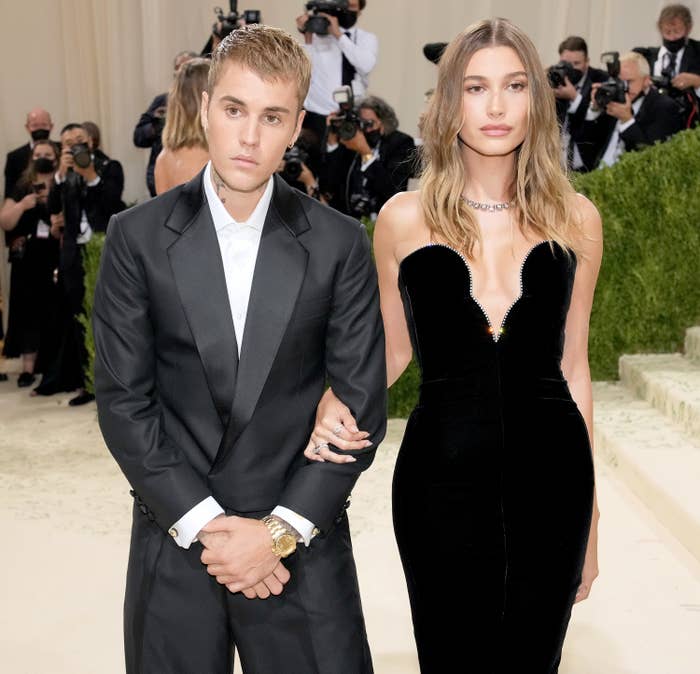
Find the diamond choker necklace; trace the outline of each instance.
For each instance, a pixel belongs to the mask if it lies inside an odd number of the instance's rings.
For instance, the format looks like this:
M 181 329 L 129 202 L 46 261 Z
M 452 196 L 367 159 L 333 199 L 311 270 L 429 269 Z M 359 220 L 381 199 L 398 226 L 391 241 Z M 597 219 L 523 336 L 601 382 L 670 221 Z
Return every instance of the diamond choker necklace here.
M 471 207 L 477 210 L 481 210 L 489 212 L 497 212 L 502 210 L 506 210 L 514 206 L 515 202 L 514 200 L 509 202 L 495 203 L 489 203 L 474 201 L 462 195 L 462 199 Z

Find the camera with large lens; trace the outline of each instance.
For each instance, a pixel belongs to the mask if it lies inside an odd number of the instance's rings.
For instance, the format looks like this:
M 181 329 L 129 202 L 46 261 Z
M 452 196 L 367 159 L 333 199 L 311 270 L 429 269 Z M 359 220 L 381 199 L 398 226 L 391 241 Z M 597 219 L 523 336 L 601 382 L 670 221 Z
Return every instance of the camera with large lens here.
M 76 166 L 83 169 L 89 167 L 92 162 L 92 154 L 88 145 L 84 143 L 77 143 L 71 146 L 70 151 Z
M 628 84 L 619 78 L 620 69 L 619 52 L 606 52 L 601 55 L 601 62 L 605 64 L 608 72 L 609 78 L 606 82 L 602 83 L 595 93 L 594 99 L 598 108 L 605 110 L 608 104 L 612 102 L 625 103 L 628 89 Z
M 245 24 L 256 24 L 262 22 L 261 10 L 245 10 L 240 14 L 237 8 L 238 0 L 230 0 L 230 11 L 228 15 L 225 15 L 221 7 L 215 7 L 214 12 L 217 18 L 217 22 L 213 25 L 212 32 L 217 37 L 222 40 L 235 30 L 241 25 L 241 20 Z
M 566 85 L 566 78 L 570 82 L 575 85 L 579 82 L 583 74 L 583 73 L 572 66 L 569 62 L 563 60 L 555 65 L 550 67 L 547 72 L 548 80 L 551 87 L 555 89 Z
M 368 216 L 377 210 L 376 207 L 376 199 L 366 191 L 362 189 L 362 191 L 349 195 L 349 205 L 351 213 L 356 217 L 361 217 Z
M 312 0 L 306 3 L 306 8 L 310 14 L 305 26 L 304 32 L 316 34 L 322 36 L 327 36 L 330 23 L 328 19 L 320 14 L 326 14 L 337 17 L 341 26 L 348 26 L 355 22 L 350 21 L 351 17 L 354 17 L 354 13 L 349 10 L 348 0 Z
M 285 164 L 284 168 L 280 173 L 281 177 L 288 182 L 294 182 L 298 181 L 302 171 L 302 165 L 308 161 L 308 154 L 298 146 L 296 145 L 286 151 L 283 158 Z
M 339 111 L 330 121 L 331 130 L 342 140 L 348 141 L 354 137 L 358 130 L 363 131 L 371 126 L 371 122 L 365 120 L 360 117 L 354 106 L 354 99 L 352 89 L 348 84 L 333 91 L 333 97 L 335 101 L 339 106 Z

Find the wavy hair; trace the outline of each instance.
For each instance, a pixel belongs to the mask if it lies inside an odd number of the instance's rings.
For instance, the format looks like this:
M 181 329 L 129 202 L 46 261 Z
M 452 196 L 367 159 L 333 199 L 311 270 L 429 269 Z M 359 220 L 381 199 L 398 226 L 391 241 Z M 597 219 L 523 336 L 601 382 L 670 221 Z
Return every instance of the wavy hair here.
M 200 110 L 201 96 L 202 92 L 207 90 L 207 86 L 210 63 L 209 59 L 201 58 L 194 58 L 182 64 L 176 74 L 167 99 L 166 120 L 162 135 L 162 143 L 164 148 L 172 151 L 184 148 L 200 147 L 208 151 L 208 145 L 201 122 Z
M 525 139 L 516 152 L 515 172 L 510 188 L 515 204 L 514 212 L 522 232 L 535 233 L 543 239 L 557 242 L 567 250 L 575 250 L 580 227 L 573 200 L 574 191 L 562 166 L 560 132 L 556 117 L 554 96 L 534 45 L 524 32 L 506 19 L 498 18 L 479 22 L 468 27 L 448 45 L 439 63 L 438 81 L 427 111 L 423 127 L 422 170 L 420 180 L 420 202 L 429 228 L 444 241 L 473 258 L 475 244 L 482 242 L 479 227 L 473 211 L 467 206 L 462 197 L 467 176 L 457 136 L 464 122 L 463 101 L 463 77 L 472 54 L 483 48 L 505 46 L 512 48 L 521 60 L 528 77 L 529 109 Z

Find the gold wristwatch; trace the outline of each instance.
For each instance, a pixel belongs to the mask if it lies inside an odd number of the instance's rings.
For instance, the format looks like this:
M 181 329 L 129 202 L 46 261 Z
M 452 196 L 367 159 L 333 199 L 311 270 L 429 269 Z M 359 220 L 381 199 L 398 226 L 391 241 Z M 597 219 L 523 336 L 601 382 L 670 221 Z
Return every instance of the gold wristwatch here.
M 272 538 L 272 550 L 274 554 L 281 558 L 285 558 L 295 552 L 297 545 L 297 537 L 285 526 L 279 520 L 272 516 L 267 516 L 262 518 L 262 522 L 267 526 Z

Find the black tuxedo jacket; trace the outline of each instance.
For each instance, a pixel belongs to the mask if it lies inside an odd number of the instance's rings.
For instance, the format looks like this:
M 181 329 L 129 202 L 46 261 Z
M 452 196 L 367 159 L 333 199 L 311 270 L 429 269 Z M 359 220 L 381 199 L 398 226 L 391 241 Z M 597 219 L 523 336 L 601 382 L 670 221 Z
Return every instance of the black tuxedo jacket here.
M 700 74 L 700 41 L 688 39 L 679 68 L 678 72 L 688 72 L 696 74 Z M 652 75 L 654 71 L 654 66 L 658 58 L 660 47 L 651 47 L 649 48 L 643 48 L 639 50 L 647 59 L 649 64 Z
M 665 140 L 683 128 L 683 120 L 675 103 L 668 97 L 651 88 L 645 96 L 638 112 L 635 116 L 635 123 L 622 133 L 621 137 L 625 144 L 625 151 L 631 151 Z M 618 120 L 603 112 L 596 120 L 586 121 L 579 147 L 583 148 L 582 157 L 587 167 L 591 170 L 597 167 L 605 152 Z
M 156 96 L 145 113 L 142 114 L 134 130 L 133 137 L 134 146 L 142 148 L 151 148 L 147 167 L 146 178 L 147 186 L 152 197 L 155 196 L 154 168 L 156 160 L 162 148 L 162 127 L 157 127 L 157 121 L 154 114 L 158 108 L 167 106 L 167 92 Z
M 21 175 L 28 165 L 32 155 L 31 145 L 28 143 L 16 149 L 7 154 L 5 169 L 5 180 L 4 195 L 5 199 L 13 197 L 15 187 Z
M 568 151 L 570 156 L 573 152 L 573 145 L 577 144 L 583 160 L 584 149 L 582 154 L 580 144 L 582 140 L 586 115 L 589 107 L 592 88 L 592 84 L 605 82 L 609 77 L 607 72 L 596 68 L 589 67 L 586 79 L 580 90 L 582 100 L 575 113 L 569 114 L 567 111 L 571 101 L 560 99 L 556 99 L 556 106 L 558 121 L 562 127 L 567 123 L 570 136 Z
M 95 379 L 99 421 L 106 443 L 138 496 L 139 502 L 164 531 L 207 496 L 213 495 L 224 508 L 239 513 L 268 511 L 280 503 L 327 531 L 340 512 L 361 471 L 369 467 L 386 425 L 386 374 L 383 335 L 376 276 L 363 226 L 294 190 L 275 175 L 274 193 L 262 233 L 239 360 L 221 254 L 200 174 L 190 182 L 112 218 L 103 254 L 95 296 L 93 319 L 96 352 Z M 361 428 L 369 430 L 374 446 L 354 453 L 358 461 L 344 464 L 309 462 L 302 455 L 314 423 L 316 407 L 327 382 L 353 412 Z
M 359 188 L 358 181 L 364 179 L 368 192 L 374 197 L 377 213 L 387 200 L 397 193 L 407 189 L 409 179 L 415 173 L 415 142 L 411 136 L 397 130 L 382 137 L 379 147 L 378 158 L 362 173 L 360 169 L 361 161 L 357 153 L 341 145 L 333 152 L 327 154 L 319 174 L 319 185 L 322 193 L 331 195 L 330 205 L 344 213 L 351 213 L 348 189 Z

